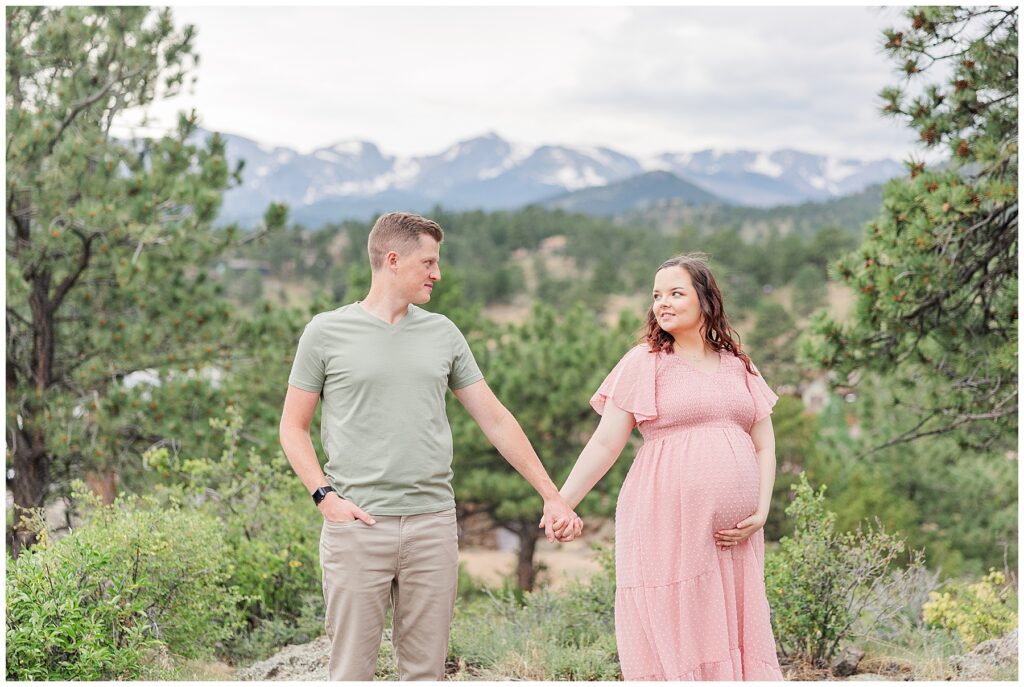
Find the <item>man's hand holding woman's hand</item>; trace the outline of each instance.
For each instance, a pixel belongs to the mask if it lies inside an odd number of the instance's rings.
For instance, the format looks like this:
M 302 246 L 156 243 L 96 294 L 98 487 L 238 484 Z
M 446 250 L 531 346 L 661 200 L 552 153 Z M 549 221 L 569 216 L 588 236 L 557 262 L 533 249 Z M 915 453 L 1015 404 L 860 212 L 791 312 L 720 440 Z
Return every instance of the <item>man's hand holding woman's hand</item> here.
M 356 519 L 362 520 L 366 525 L 374 525 L 376 521 L 367 513 L 351 502 L 341 498 L 336 492 L 330 492 L 323 498 L 318 507 L 326 520 L 330 522 L 339 523 L 351 522 Z
M 583 522 L 561 497 L 545 501 L 543 515 L 538 526 L 545 530 L 545 535 L 550 543 L 557 541 L 563 543 L 572 541 L 581 535 L 583 528 Z

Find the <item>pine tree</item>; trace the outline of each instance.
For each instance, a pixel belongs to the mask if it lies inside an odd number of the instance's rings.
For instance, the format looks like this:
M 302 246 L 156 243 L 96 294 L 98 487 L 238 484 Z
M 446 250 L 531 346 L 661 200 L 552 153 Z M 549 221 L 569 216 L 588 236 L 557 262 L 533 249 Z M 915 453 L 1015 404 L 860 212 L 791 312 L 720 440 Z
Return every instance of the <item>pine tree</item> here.
M 839 260 L 835 267 L 840 278 L 854 290 L 857 300 L 852 322 L 840 323 L 819 314 L 802 350 L 811 360 L 838 373 L 836 383 L 856 382 L 856 371 L 871 370 L 897 378 L 908 389 L 894 401 L 913 407 L 918 421 L 888 440 L 887 445 L 958 430 L 963 442 L 983 447 L 1015 441 L 1017 407 L 1017 326 L 1018 40 L 1016 7 L 928 7 L 914 7 L 905 11 L 909 26 L 884 31 L 884 49 L 905 75 L 903 84 L 882 90 L 883 114 L 905 121 L 918 133 L 925 148 L 949 152 L 943 164 L 908 161 L 909 176 L 889 182 L 884 189 L 882 215 L 867 225 L 867 235 L 859 249 Z M 940 385 L 940 393 L 923 394 L 913 382 L 924 377 Z M 925 80 L 943 65 L 950 76 L 941 83 Z
M 211 259 L 232 242 L 235 233 L 210 228 L 224 192 L 241 169 L 229 170 L 222 139 L 215 135 L 203 146 L 191 144 L 198 123 L 195 114 L 180 116 L 175 132 L 157 139 L 126 141 L 112 135 L 111 127 L 124 112 L 142 112 L 155 100 L 174 96 L 185 84 L 196 63 L 193 27 L 175 28 L 170 12 L 140 7 L 7 7 L 7 238 L 7 409 L 6 428 L 15 506 L 25 508 L 41 507 L 54 479 L 55 464 L 65 472 L 82 467 L 113 471 L 129 446 L 161 439 L 143 434 L 133 417 L 140 411 L 157 418 L 165 409 L 122 385 L 127 374 L 147 369 L 163 376 L 198 369 L 231 355 L 222 333 L 232 313 L 206 275 Z M 267 215 L 271 225 L 283 222 L 283 208 L 274 207 Z M 14 551 L 30 541 L 29 532 L 17 531 Z

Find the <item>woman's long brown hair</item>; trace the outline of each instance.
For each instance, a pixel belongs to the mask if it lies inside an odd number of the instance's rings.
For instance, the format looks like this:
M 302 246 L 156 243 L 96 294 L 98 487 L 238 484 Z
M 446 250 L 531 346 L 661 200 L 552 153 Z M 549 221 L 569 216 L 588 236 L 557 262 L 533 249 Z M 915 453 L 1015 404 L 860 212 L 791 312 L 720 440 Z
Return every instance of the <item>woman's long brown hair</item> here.
M 703 315 L 701 332 L 706 342 L 716 351 L 727 351 L 738 357 L 744 364 L 748 372 L 755 373 L 750 359 L 742 350 L 738 334 L 731 327 L 726 316 L 721 292 L 707 263 L 707 255 L 700 253 L 691 253 L 674 257 L 664 262 L 656 272 L 675 266 L 685 269 L 688 273 L 695 288 Z M 654 352 L 664 351 L 668 354 L 674 353 L 674 338 L 659 326 L 652 303 L 647 315 L 647 321 L 643 339 Z

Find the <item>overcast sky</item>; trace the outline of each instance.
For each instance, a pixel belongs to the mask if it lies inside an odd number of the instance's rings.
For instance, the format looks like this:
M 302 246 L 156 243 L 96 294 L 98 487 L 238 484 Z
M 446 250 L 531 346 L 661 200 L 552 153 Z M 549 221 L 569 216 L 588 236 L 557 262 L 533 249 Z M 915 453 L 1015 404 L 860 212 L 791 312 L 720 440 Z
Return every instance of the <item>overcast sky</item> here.
M 914 135 L 905 125 L 879 116 L 877 91 L 900 78 L 881 50 L 881 28 L 903 23 L 898 8 L 513 7 L 379 8 L 180 7 L 173 10 L 177 21 L 197 26 L 200 60 L 196 90 L 154 110 L 165 122 L 172 111 L 196 107 L 205 127 L 304 151 L 346 140 L 370 140 L 392 155 L 435 153 L 455 142 L 493 131 L 510 140 L 530 144 L 604 145 L 634 155 L 708 148 L 771 150 L 785 147 L 860 158 L 903 157 L 914 148 Z

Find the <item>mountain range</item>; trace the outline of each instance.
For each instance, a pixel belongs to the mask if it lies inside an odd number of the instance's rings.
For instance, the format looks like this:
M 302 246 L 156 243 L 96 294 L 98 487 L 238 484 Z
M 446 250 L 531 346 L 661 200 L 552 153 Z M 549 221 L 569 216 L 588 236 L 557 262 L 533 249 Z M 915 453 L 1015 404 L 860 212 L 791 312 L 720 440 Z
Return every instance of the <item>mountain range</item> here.
M 437 205 L 453 210 L 500 210 L 537 204 L 591 214 L 620 214 L 663 202 L 683 202 L 694 205 L 717 204 L 763 207 L 827 200 L 851 194 L 905 173 L 901 164 L 889 158 L 869 161 L 812 154 L 788 149 L 769 152 L 705 150 L 691 153 L 667 153 L 640 159 L 609 148 L 553 145 L 523 146 L 492 133 L 456 143 L 438 154 L 405 157 L 386 154 L 370 141 L 344 141 L 303 154 L 291 148 L 270 146 L 236 135 L 224 134 L 230 163 L 244 158 L 243 185 L 226 192 L 219 221 L 252 225 L 258 222 L 269 201 L 288 203 L 292 220 L 310 227 L 349 218 L 366 219 L 379 212 L 395 209 L 424 212 Z

